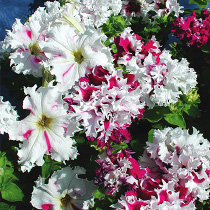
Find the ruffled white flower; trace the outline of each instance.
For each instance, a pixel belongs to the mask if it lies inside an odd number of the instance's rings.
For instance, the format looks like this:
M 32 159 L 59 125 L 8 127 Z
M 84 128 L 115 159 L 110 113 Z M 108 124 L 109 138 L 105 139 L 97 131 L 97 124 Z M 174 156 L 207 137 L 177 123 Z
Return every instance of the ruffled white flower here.
M 81 82 L 80 87 L 75 87 L 79 94 L 80 95 L 74 94 L 73 99 L 79 102 L 79 106 L 76 105 L 72 107 L 75 109 L 75 115 L 78 120 L 82 121 L 86 134 L 86 136 L 96 138 L 106 142 L 112 134 L 113 129 L 117 129 L 124 126 L 129 126 L 134 118 L 139 118 L 143 117 L 144 108 L 145 104 L 140 102 L 139 88 L 138 84 L 136 89 L 131 90 L 133 84 L 128 84 L 127 78 L 123 78 L 122 70 L 117 70 L 112 73 L 112 75 L 105 75 L 107 82 L 104 82 L 100 85 L 96 86 L 90 85 L 85 82 Z M 89 87 L 93 89 L 92 93 L 87 101 L 83 100 L 82 99 L 86 91 L 87 96 L 89 93 Z
M 5 50 L 10 47 L 13 52 L 10 55 L 11 62 L 10 63 L 13 69 L 16 73 L 31 74 L 35 76 L 42 76 L 42 61 L 47 59 L 44 53 L 39 46 L 39 42 L 44 39 L 45 39 L 47 26 L 48 21 L 42 21 L 46 19 L 46 12 L 44 9 L 40 8 L 29 18 L 29 22 L 27 22 L 23 25 L 18 18 L 12 27 L 12 31 L 7 30 L 7 35 L 4 41 L 4 45 L 3 46 Z
M 137 64 L 130 62 L 127 67 L 127 70 L 135 74 L 139 81 L 142 87 L 141 91 L 142 99 L 145 100 L 148 106 L 152 107 L 156 104 L 160 106 L 167 106 L 172 103 L 177 103 L 179 96 L 183 93 L 179 90 L 181 89 L 185 95 L 186 93 L 197 85 L 197 80 L 196 82 L 197 77 L 196 73 L 193 68 L 189 68 L 189 62 L 184 58 L 179 62 L 177 59 L 173 60 L 170 55 L 169 51 L 165 50 L 158 56 L 154 56 L 150 53 L 144 60 L 143 65 L 139 65 L 139 69 Z
M 53 173 L 47 184 L 44 183 L 45 179 L 41 178 L 38 179 L 32 193 L 31 203 L 35 208 L 39 209 L 43 209 L 62 210 L 66 210 L 81 209 L 88 210 L 90 205 L 92 206 L 94 205 L 93 194 L 97 187 L 90 181 L 83 179 L 78 178 L 78 175 L 85 174 L 85 170 L 83 168 L 77 167 L 74 170 L 69 166 Z
M 29 110 L 30 110 L 30 114 L 24 119 L 13 125 L 17 127 L 15 130 L 10 136 L 10 140 L 19 140 L 24 142 L 20 144 L 20 149 L 18 150 L 19 162 L 21 166 L 22 171 L 30 171 L 35 163 L 39 166 L 43 165 L 44 161 L 43 158 L 44 154 L 50 154 L 52 158 L 58 161 L 63 161 L 76 158 L 78 153 L 76 147 L 74 146 L 75 142 L 70 136 L 73 136 L 75 132 L 79 130 L 76 123 L 69 119 L 72 117 L 67 114 L 67 107 L 64 107 L 61 93 L 59 91 L 59 86 L 51 87 L 41 87 L 36 91 L 36 86 L 25 88 L 24 91 L 27 96 L 26 96 L 23 102 L 23 108 Z
M 204 139 L 202 135 L 193 127 L 193 133 L 190 135 L 187 130 L 183 130 L 179 127 L 174 129 L 172 128 L 166 128 L 162 130 L 155 130 L 154 132 L 153 143 L 146 142 L 148 146 L 146 149 L 147 154 L 149 154 L 150 159 L 155 160 L 156 163 L 164 173 L 163 176 L 166 180 L 175 182 L 175 187 L 178 191 L 185 188 L 185 194 L 181 196 L 184 197 L 191 196 L 191 200 L 195 201 L 198 197 L 201 202 L 209 198 L 209 193 L 208 189 L 210 184 L 210 144 L 208 140 Z M 141 158 L 141 162 L 145 160 L 145 158 Z
M 117 15 L 118 15 L 121 10 L 122 6 L 122 4 L 121 0 L 99 0 L 101 1 L 95 0 L 84 0 L 77 4 L 76 7 L 77 12 L 78 11 L 83 23 L 86 25 L 95 25 L 97 28 L 105 23 L 112 14 Z
M 179 13 L 183 13 L 183 6 L 180 6 L 177 0 L 138 0 L 134 2 L 135 1 L 129 0 L 122 0 L 123 4 L 123 8 L 121 13 L 129 19 L 136 16 L 141 17 L 139 16 L 143 17 L 143 21 L 147 22 L 149 19 L 150 18 L 151 20 L 151 14 L 149 17 L 149 12 L 151 11 L 155 12 L 155 15 L 152 16 L 152 18 L 160 18 L 162 14 L 163 15 L 168 15 L 172 13 L 173 12 L 175 12 L 175 16 L 178 17 L 179 15 Z
M 58 24 L 59 22 L 65 24 L 71 25 L 75 27 L 76 28 L 78 32 L 84 33 L 84 30 L 81 23 L 81 19 L 78 12 L 75 8 L 75 4 L 71 3 L 67 3 L 59 10 L 61 10 L 60 15 L 61 16 L 57 18 L 56 23 Z
M 4 102 L 3 100 L 3 96 L 0 96 L 0 111 L 1 115 L 0 118 L 0 134 L 8 133 L 8 135 L 11 131 L 12 127 L 11 127 L 13 123 L 17 121 L 18 117 L 19 117 L 15 109 L 15 107 L 11 106 L 10 102 L 8 101 Z
M 45 53 L 49 59 L 49 65 L 53 67 L 51 73 L 55 75 L 58 82 L 65 83 L 67 84 L 68 88 L 71 88 L 78 79 L 85 76 L 85 73 L 89 72 L 89 70 L 97 65 L 109 66 L 112 60 L 111 54 L 109 49 L 102 45 L 101 40 L 105 38 L 100 31 L 101 30 L 96 30 L 90 27 L 82 34 L 77 34 L 76 30 L 73 26 L 65 25 L 61 25 L 53 27 L 49 34 L 50 36 L 46 42 L 42 42 L 42 46 Z

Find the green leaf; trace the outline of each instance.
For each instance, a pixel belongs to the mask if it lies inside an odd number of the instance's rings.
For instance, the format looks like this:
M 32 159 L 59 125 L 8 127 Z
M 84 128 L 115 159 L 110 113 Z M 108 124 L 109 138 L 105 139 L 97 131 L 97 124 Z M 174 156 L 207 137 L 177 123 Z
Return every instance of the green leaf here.
M 208 0 L 189 0 L 189 4 L 195 4 L 204 9 L 206 6 L 208 2 Z
M 154 129 L 151 129 L 148 133 L 148 142 L 151 142 L 152 144 L 153 140 Z
M 165 114 L 170 113 L 170 109 L 169 111 L 168 107 L 164 107 L 156 106 L 152 109 L 149 109 L 145 111 L 143 119 L 147 119 L 149 122 L 154 123 L 158 122 L 159 121 L 163 118 Z
M 41 170 L 42 177 L 47 178 L 51 176 L 49 175 L 53 174 L 51 173 L 57 170 L 62 169 L 60 168 L 64 165 L 63 164 L 62 162 L 58 162 L 54 160 L 51 159 L 50 156 L 45 156 L 45 163 L 42 165 Z
M 7 160 L 6 153 L 4 152 L 0 152 L 0 183 L 3 187 L 10 183 L 14 181 L 16 181 L 19 179 L 13 174 L 14 170 L 11 162 Z
M 119 36 L 120 33 L 123 32 L 124 28 L 126 27 L 127 23 L 122 16 L 113 16 L 109 17 L 109 18 L 105 24 L 103 24 L 102 28 L 102 32 L 106 34 L 106 36 L 110 37 L 114 37 Z
M 209 54 L 210 54 L 210 44 L 208 44 L 201 46 L 202 53 L 203 52 Z
M 2 202 L 0 202 L 0 210 L 15 210 L 16 208 L 16 206 L 7 204 Z
M 171 114 L 166 114 L 164 117 L 165 120 L 170 124 L 175 125 L 181 127 L 185 129 L 186 128 L 186 124 L 184 118 L 181 114 L 173 113 L 169 113 Z
M 101 189 L 97 189 L 93 194 L 94 198 L 100 199 L 101 198 L 106 196 L 105 192 L 102 192 Z
M 197 105 L 195 104 L 185 104 L 183 110 L 185 113 L 186 113 L 190 116 L 194 118 L 200 117 L 200 112 Z
M 83 137 L 79 136 L 73 136 L 75 137 L 71 137 L 79 144 L 81 144 L 85 142 L 85 139 Z
M 115 144 L 114 142 L 110 143 L 110 145 L 115 149 L 112 150 L 112 154 L 114 154 L 121 150 L 122 149 L 126 150 L 125 149 L 129 146 L 124 142 L 121 142 L 119 146 L 119 144 Z
M 24 196 L 24 194 L 23 194 L 21 189 L 14 183 L 10 183 L 9 185 L 6 185 L 6 189 L 5 187 L 1 192 L 1 194 L 3 199 L 8 201 L 11 202 L 22 201 L 22 200 Z

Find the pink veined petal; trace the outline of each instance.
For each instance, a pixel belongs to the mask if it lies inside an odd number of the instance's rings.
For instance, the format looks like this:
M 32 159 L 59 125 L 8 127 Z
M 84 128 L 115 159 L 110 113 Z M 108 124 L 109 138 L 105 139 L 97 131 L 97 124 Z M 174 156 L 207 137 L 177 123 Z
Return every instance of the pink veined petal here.
M 28 140 L 28 139 L 31 134 L 33 130 L 32 128 L 31 130 L 29 130 L 25 133 L 23 135 L 24 138 Z
M 44 210 L 49 210 L 52 205 L 53 207 L 53 204 L 45 204 L 41 205 L 41 208 Z
M 26 32 L 29 38 L 32 39 L 32 35 L 30 34 L 32 34 L 30 30 L 26 30 Z
M 44 136 L 47 144 L 48 152 L 52 149 L 50 141 L 48 135 L 46 131 L 44 131 Z
M 58 107 L 58 104 L 56 104 L 52 106 L 51 110 L 52 110 L 56 107 Z
M 32 59 L 35 64 L 37 64 L 41 62 L 43 60 L 40 59 L 36 56 L 32 56 Z
M 67 69 L 68 70 L 64 72 L 62 76 L 63 78 L 63 82 L 64 80 L 65 75 L 69 72 L 74 65 L 76 63 L 72 63 L 74 64 L 70 64 L 72 65 Z

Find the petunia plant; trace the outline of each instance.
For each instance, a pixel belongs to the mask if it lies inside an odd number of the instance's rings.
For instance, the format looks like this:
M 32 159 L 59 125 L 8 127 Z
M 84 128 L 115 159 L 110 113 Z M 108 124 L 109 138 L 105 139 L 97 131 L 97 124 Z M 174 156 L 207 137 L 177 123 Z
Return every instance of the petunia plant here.
M 210 145 L 209 120 L 210 94 L 209 90 L 210 72 L 209 66 L 210 62 L 209 52 L 210 40 L 210 9 L 206 8 L 207 1 L 190 0 L 188 4 L 196 4 L 201 7 L 193 11 L 187 10 L 176 0 L 64 0 L 60 1 L 46 1 L 44 7 L 39 7 L 22 23 L 20 19 L 15 20 L 11 30 L 7 30 L 7 35 L 1 43 L 0 57 L 1 71 L 10 73 L 10 77 L 3 80 L 2 84 L 8 88 L 12 101 L 7 101 L 0 95 L 0 134 L 3 138 L 0 154 L 0 209 L 85 210 L 89 209 L 100 210 L 104 209 L 131 210 L 160 210 L 165 209 L 178 210 L 201 209 L 210 208 Z M 172 36 L 177 41 L 167 40 Z

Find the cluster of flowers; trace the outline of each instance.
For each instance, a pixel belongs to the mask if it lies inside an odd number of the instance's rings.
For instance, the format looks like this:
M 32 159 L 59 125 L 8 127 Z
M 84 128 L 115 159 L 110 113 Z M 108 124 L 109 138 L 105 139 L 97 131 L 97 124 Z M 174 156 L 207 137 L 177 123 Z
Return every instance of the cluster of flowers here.
M 173 60 L 168 50 L 161 51 L 159 43 L 155 39 L 154 37 L 146 43 L 142 42 L 140 37 L 136 34 L 132 34 L 130 29 L 126 28 L 124 32 L 118 37 L 114 41 L 118 50 L 118 52 L 114 55 L 116 63 L 125 65 L 127 71 L 134 74 L 140 83 L 141 87 L 141 94 L 142 98 L 147 104 L 151 108 L 156 104 L 160 106 L 167 106 L 177 101 L 181 93 L 180 88 L 185 95 L 190 89 L 196 85 L 196 75 L 195 71 L 191 68 L 189 68 L 189 64 L 187 60 L 183 58 L 180 62 L 177 59 Z
M 133 17 L 142 17 L 144 21 L 148 21 L 151 17 L 155 19 L 161 17 L 161 15 L 165 15 L 165 14 L 169 15 L 170 13 L 174 12 L 176 17 L 178 17 L 180 12 L 181 14 L 183 11 L 183 7 L 178 4 L 177 0 L 139 0 L 135 1 L 131 0 L 122 0 L 123 3 L 122 8 L 122 15 L 124 15 L 129 19 L 131 19 Z M 151 14 L 151 12 L 155 13 L 155 15 Z
M 124 11 L 129 14 L 135 15 L 131 12 L 133 1 L 79 1 L 75 0 L 62 6 L 57 2 L 46 2 L 46 7 L 39 7 L 29 18 L 27 22 L 23 24 L 17 19 L 1 45 L 5 52 L 9 52 L 12 68 L 16 73 L 31 74 L 37 77 L 43 77 L 44 87 L 25 87 L 24 91 L 26 96 L 23 102 L 23 109 L 29 110 L 30 114 L 22 120 L 18 120 L 18 115 L 9 102 L 0 101 L 0 109 L 2 114 L 0 118 L 1 128 L 0 133 L 9 133 L 9 140 L 21 141 L 17 153 L 22 172 L 29 171 L 35 166 L 42 166 L 44 162 L 44 154 L 50 155 L 52 159 L 61 162 L 76 159 L 79 154 L 73 137 L 75 133 L 83 129 L 87 138 L 98 143 L 97 145 L 107 149 L 97 161 L 101 166 L 96 172 L 98 177 L 94 182 L 108 189 L 108 193 L 114 195 L 123 184 L 129 190 L 113 208 L 120 209 L 160 209 L 164 206 L 175 208 L 194 207 L 194 202 L 198 198 L 202 201 L 208 198 L 208 192 L 203 192 L 210 186 L 208 181 L 210 172 L 209 159 L 209 144 L 194 130 L 192 137 L 182 130 L 169 128 L 162 131 L 155 131 L 153 143 L 148 143 L 145 154 L 139 162 L 132 157 L 132 152 L 123 150 L 113 155 L 110 142 L 120 143 L 124 142 L 128 143 L 132 138 L 128 130 L 132 122 L 136 119 L 141 120 L 147 107 L 151 109 L 155 105 L 166 106 L 176 102 L 181 94 L 185 94 L 196 85 L 196 73 L 189 65 L 188 61 L 184 58 L 180 61 L 172 59 L 168 50 L 161 51 L 159 44 L 153 36 L 148 43 L 144 43 L 141 37 L 133 33 L 130 28 L 126 28 L 118 37 L 112 39 L 117 49 L 117 54 L 111 54 L 111 49 L 102 44 L 107 38 L 101 31 L 100 27 L 112 14 L 116 15 Z M 78 167 L 73 170 L 70 166 L 53 173 L 47 184 L 45 179 L 39 177 L 33 190 L 31 203 L 35 208 L 47 210 L 51 209 L 88 209 L 89 205 L 93 205 L 93 193 L 96 188 L 94 184 L 84 179 L 79 179 L 77 176 L 85 173 L 84 169 Z M 151 5 L 151 10 L 155 10 L 159 16 L 169 12 L 174 8 L 176 12 L 180 12 L 180 7 L 175 0 L 142 2 L 137 2 L 142 5 Z M 54 81 L 47 80 L 49 75 L 54 76 Z M 122 65 L 126 72 L 116 67 Z
M 94 182 L 101 185 L 107 189 L 107 193 L 113 194 L 119 191 L 120 187 L 126 188 L 126 192 L 124 196 L 121 197 L 117 204 L 112 205 L 111 207 L 119 210 L 122 209 L 173 209 L 195 209 L 195 202 L 198 198 L 202 202 L 209 198 L 209 191 L 208 190 L 210 182 L 210 144 L 208 140 L 204 139 L 202 135 L 194 128 L 192 134 L 190 135 L 187 130 L 183 130 L 179 127 L 175 129 L 169 127 L 162 130 L 154 130 L 153 143 L 148 142 L 143 156 L 139 158 L 139 163 L 131 156 L 131 152 L 123 150 L 113 155 L 109 150 L 100 156 L 100 160 L 97 160 L 101 167 L 97 172 L 98 179 Z
M 180 17 L 182 18 L 176 18 L 172 25 L 172 33 L 177 37 L 182 40 L 189 46 L 196 45 L 197 47 L 201 47 L 202 46 L 210 43 L 210 9 L 204 9 L 201 11 L 201 15 L 197 15 L 195 11 L 189 16 L 185 17 L 186 18 Z

